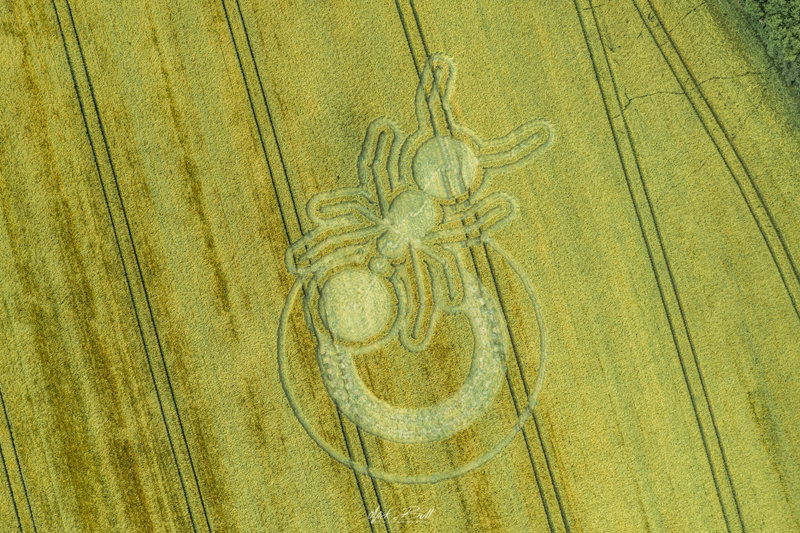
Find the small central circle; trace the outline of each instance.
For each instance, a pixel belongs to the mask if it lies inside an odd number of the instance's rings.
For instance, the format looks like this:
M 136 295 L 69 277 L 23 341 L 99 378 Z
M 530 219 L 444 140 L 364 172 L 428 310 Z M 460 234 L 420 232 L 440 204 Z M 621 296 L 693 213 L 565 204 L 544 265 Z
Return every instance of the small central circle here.
M 414 178 L 418 186 L 429 195 L 442 199 L 456 198 L 467 193 L 475 178 L 478 165 L 478 161 L 475 155 L 466 143 L 449 136 L 434 136 L 423 143 L 418 149 L 413 159 L 412 170 Z
M 334 338 L 347 342 L 362 342 L 380 333 L 391 318 L 392 302 L 389 292 L 381 277 L 364 268 L 345 268 L 331 276 L 324 284 L 319 301 L 319 313 Z

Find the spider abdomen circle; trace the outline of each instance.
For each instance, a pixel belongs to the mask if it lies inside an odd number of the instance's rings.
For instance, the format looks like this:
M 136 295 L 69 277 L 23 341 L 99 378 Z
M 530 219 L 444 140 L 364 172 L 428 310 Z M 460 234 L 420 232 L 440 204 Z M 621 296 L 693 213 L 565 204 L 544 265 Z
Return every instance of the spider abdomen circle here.
M 391 317 L 393 304 L 389 291 L 381 277 L 364 268 L 345 268 L 331 276 L 323 285 L 319 302 L 319 310 L 321 318 L 335 338 L 342 341 L 358 343 L 374 337 L 383 330 Z

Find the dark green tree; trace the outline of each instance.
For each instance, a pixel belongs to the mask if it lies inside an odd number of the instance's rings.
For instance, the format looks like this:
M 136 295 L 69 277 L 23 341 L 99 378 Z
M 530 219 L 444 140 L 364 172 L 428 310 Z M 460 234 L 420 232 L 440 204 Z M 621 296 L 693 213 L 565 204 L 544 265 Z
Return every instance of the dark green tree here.
M 768 53 L 791 85 L 800 90 L 800 0 L 740 0 L 761 38 L 764 42 Z

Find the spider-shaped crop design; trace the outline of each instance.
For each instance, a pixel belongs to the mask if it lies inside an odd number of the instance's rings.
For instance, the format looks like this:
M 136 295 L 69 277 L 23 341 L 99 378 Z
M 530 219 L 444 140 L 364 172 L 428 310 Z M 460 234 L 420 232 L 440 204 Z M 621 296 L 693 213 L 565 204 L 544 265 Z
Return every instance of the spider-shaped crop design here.
M 326 389 L 340 410 L 362 429 L 386 439 L 409 444 L 446 439 L 469 425 L 488 408 L 502 383 L 508 346 L 505 318 L 493 294 L 483 284 L 468 261 L 470 247 L 486 243 L 499 250 L 491 237 L 516 215 L 516 203 L 506 192 L 487 192 L 493 175 L 521 167 L 552 142 L 553 130 L 545 121 L 527 122 L 498 139 L 484 140 L 457 121 L 449 103 L 456 71 L 452 60 L 438 53 L 429 57 L 421 74 L 415 97 L 417 129 L 406 138 L 393 120 L 378 117 L 368 126 L 357 165 L 359 186 L 316 193 L 305 207 L 313 228 L 286 250 L 286 266 L 298 279 L 288 301 L 285 316 L 302 285 L 306 320 L 317 341 L 317 357 Z M 358 375 L 352 358 L 396 339 L 411 353 L 427 349 L 441 314 L 464 314 L 470 322 L 474 342 L 471 369 L 463 385 L 450 397 L 430 407 L 410 409 L 390 405 L 374 396 Z M 529 282 L 515 263 L 510 263 L 532 296 Z

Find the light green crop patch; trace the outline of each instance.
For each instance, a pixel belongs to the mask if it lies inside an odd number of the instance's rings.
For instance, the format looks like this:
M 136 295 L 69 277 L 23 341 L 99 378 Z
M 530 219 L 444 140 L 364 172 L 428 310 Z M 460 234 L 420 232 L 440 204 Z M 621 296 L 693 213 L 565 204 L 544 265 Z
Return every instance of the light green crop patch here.
M 759 35 L 764 42 L 768 53 L 776 63 L 789 83 L 794 87 L 800 90 L 800 0 L 740 0 L 755 26 Z

